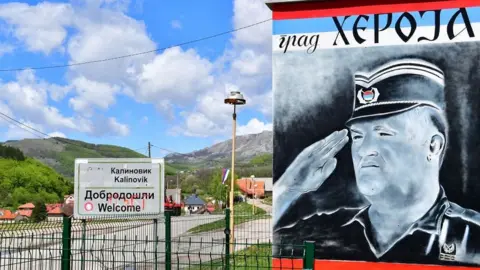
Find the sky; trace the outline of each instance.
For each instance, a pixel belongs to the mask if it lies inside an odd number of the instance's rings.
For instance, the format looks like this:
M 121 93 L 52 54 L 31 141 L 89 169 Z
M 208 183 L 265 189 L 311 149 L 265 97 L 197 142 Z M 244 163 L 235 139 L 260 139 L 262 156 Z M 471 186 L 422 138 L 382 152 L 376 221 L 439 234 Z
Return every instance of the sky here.
M 77 0 L 65 1 L 44 1 L 0 2 L 0 112 L 45 134 L 100 144 L 113 144 L 131 148 L 145 154 L 148 142 L 153 143 L 152 157 L 161 157 L 169 153 L 159 148 L 185 153 L 231 138 L 233 108 L 222 101 L 231 90 L 242 91 L 248 103 L 237 110 L 237 135 L 257 133 L 272 129 L 271 40 L 272 26 L 271 21 L 221 36 L 180 46 L 175 45 L 271 19 L 271 12 L 261 0 L 204 1 L 114 0 Z M 0 141 L 28 138 L 42 138 L 46 136 L 18 124 L 3 116 L 0 119 Z M 153 50 L 158 51 L 109 61 L 57 68 L 35 69 L 39 67 L 81 63 Z

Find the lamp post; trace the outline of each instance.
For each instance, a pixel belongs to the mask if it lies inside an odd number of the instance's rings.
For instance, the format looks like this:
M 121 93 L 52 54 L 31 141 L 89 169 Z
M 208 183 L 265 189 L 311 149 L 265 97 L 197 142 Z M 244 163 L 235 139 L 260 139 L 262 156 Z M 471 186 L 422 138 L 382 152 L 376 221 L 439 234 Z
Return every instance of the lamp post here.
M 254 193 L 253 191 L 253 196 L 252 200 L 253 198 L 252 209 L 253 215 L 255 215 L 255 206 L 257 195 L 256 196 L 256 191 L 257 185 L 255 180 L 253 178 L 253 183 L 254 183 L 253 187 Z
M 236 126 L 236 105 L 243 105 L 247 103 L 243 95 L 238 91 L 231 91 L 228 97 L 224 101 L 225 104 L 233 105 L 234 108 L 232 116 L 232 125 L 233 123 L 232 132 L 232 150 L 231 173 L 230 196 L 230 201 L 229 206 L 231 215 L 230 218 L 230 253 L 233 253 L 234 231 L 234 188 L 235 182 L 234 184 L 235 170 L 235 148 Z

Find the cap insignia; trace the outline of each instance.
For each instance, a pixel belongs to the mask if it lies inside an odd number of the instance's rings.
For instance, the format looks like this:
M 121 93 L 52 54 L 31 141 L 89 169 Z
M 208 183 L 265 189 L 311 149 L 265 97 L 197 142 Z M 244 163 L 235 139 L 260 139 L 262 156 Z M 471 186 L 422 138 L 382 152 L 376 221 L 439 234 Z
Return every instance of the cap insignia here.
M 372 88 L 364 89 L 360 89 L 357 94 L 357 97 L 359 101 L 361 104 L 365 104 L 372 103 L 377 101 L 380 94 L 377 88 L 371 87 Z

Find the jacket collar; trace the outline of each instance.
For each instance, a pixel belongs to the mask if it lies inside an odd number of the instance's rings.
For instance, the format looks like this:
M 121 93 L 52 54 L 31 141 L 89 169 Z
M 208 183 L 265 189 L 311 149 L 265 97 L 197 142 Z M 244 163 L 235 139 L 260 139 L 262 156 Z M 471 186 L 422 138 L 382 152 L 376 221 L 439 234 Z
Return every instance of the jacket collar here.
M 342 226 L 343 227 L 356 222 L 362 225 L 365 237 L 372 251 L 378 258 L 382 256 L 392 248 L 395 244 L 406 236 L 412 234 L 417 230 L 423 231 L 430 234 L 440 234 L 442 217 L 450 205 L 448 200 L 442 187 L 440 187 L 439 193 L 435 202 L 423 217 L 412 224 L 406 232 L 392 243 L 381 245 L 373 239 L 372 229 L 368 213 L 369 205 L 361 209 L 355 216 Z
M 439 233 L 441 228 L 441 218 L 446 211 L 450 205 L 444 190 L 442 186 L 440 186 L 440 190 L 435 202 L 425 215 L 414 223 L 410 229 L 411 233 L 416 230 L 421 230 L 430 233 Z M 359 210 L 359 211 L 353 218 L 346 222 L 343 226 L 349 225 L 354 222 L 358 222 L 365 228 L 369 223 L 368 209 L 371 207 L 368 205 Z

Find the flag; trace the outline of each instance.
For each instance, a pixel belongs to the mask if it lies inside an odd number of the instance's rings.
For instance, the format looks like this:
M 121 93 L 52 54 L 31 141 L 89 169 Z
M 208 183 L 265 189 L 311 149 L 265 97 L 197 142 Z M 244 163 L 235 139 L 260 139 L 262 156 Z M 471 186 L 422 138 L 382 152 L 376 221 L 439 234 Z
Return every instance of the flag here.
M 228 176 L 230 169 L 222 169 L 222 184 L 226 184 L 225 183 L 228 178 Z

